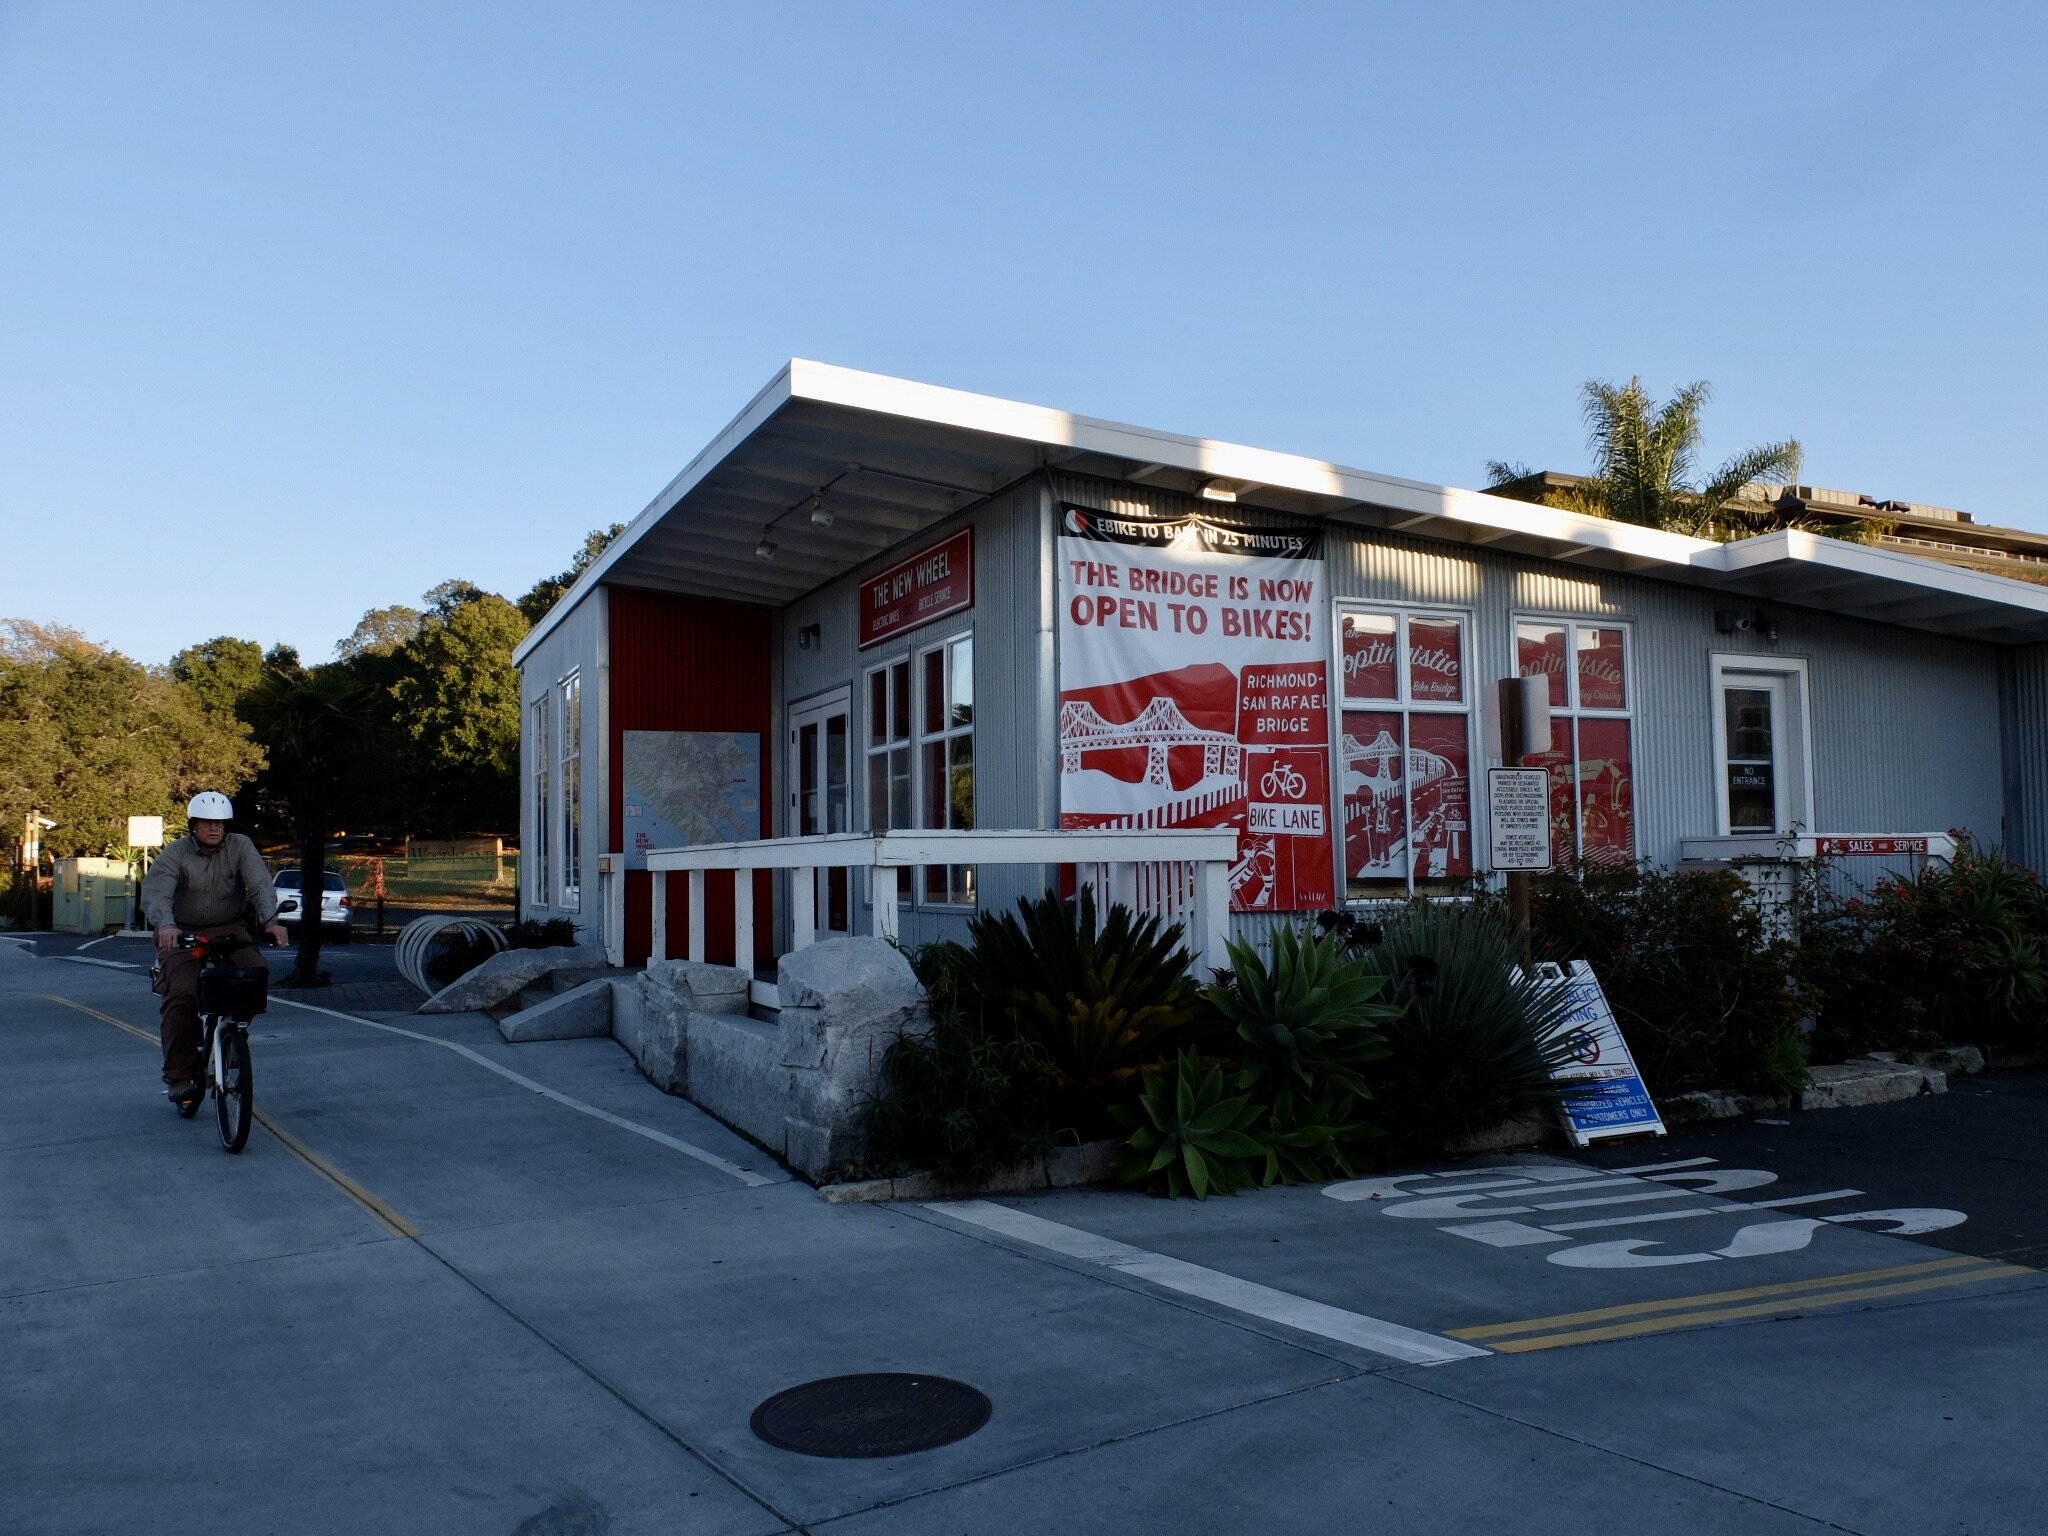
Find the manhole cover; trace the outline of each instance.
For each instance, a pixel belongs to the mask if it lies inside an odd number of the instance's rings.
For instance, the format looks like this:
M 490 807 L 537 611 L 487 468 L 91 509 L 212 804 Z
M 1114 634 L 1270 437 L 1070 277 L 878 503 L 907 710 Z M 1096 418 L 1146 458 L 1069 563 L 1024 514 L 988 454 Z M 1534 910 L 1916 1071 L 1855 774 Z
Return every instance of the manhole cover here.
M 945 1378 L 909 1374 L 873 1373 L 829 1378 L 798 1385 L 770 1397 L 752 1413 L 751 1428 L 758 1437 L 777 1447 L 808 1455 L 833 1458 L 887 1457 L 930 1449 L 962 1439 L 983 1427 L 992 1415 L 991 1399 L 969 1385 Z

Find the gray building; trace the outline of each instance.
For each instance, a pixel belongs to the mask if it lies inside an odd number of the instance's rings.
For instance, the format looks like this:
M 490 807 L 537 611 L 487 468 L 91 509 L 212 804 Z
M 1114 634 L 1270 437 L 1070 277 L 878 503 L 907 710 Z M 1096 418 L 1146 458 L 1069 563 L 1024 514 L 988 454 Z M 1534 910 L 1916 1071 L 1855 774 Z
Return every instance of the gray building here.
M 1882 849 L 1960 829 L 2038 869 L 2048 865 L 2048 586 L 1790 529 L 1722 545 L 1486 495 L 795 360 L 659 494 L 522 644 L 524 915 L 568 918 L 632 958 L 650 950 L 654 878 L 666 880 L 663 951 L 681 953 L 693 918 L 719 943 L 741 892 L 713 885 L 693 915 L 681 876 L 649 876 L 644 856 L 659 847 L 903 830 L 1236 826 L 1241 840 L 1230 874 L 1240 928 L 1338 901 L 1449 888 L 1487 871 L 1487 768 L 1497 763 L 1494 680 L 1536 674 L 1549 680 L 1551 831 L 1559 857 L 1679 862 L 1743 846 L 1809 852 L 1830 837 Z M 1046 866 L 928 865 L 897 874 L 900 934 L 909 941 L 958 931 L 964 914 L 1058 879 Z M 805 915 L 822 931 L 860 931 L 877 873 L 820 869 Z M 757 959 L 788 938 L 791 876 L 753 876 Z

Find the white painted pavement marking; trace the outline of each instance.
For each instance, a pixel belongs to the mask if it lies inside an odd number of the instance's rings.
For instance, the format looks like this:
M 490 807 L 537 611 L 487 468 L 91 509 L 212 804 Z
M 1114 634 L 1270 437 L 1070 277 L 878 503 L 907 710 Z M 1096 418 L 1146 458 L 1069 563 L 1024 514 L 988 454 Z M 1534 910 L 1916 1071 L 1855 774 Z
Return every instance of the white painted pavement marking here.
M 587 1115 L 681 1153 L 714 1168 L 749 1187 L 761 1187 L 780 1182 L 734 1164 L 709 1151 L 584 1102 L 506 1068 L 464 1045 L 335 1010 L 275 997 L 273 1002 L 333 1017 L 450 1050 L 503 1077 L 562 1106 Z
M 986 1201 L 928 1203 L 924 1209 L 1063 1255 L 1148 1280 L 1154 1284 L 1297 1330 L 1378 1353 L 1411 1364 L 1433 1365 L 1485 1355 L 1488 1351 L 1355 1312 L 1347 1311 Z
M 117 961 L 85 956 L 74 954 L 49 957 L 65 961 L 99 967 L 135 970 L 143 968 L 137 963 Z

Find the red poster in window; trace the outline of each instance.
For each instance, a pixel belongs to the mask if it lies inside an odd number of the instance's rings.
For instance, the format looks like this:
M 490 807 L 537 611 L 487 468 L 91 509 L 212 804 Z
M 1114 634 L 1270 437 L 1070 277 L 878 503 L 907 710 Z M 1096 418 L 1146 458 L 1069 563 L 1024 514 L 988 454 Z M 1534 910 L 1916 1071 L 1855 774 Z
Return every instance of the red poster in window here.
M 1577 663 L 1581 707 L 1589 709 L 1627 709 L 1623 631 L 1615 628 L 1582 628 L 1579 632 L 1580 647 Z
M 1517 669 L 1520 676 L 1542 675 L 1549 679 L 1550 703 L 1554 709 L 1567 706 L 1566 631 L 1563 626 L 1529 625 L 1517 628 Z
M 1583 718 L 1579 723 L 1579 798 L 1586 862 L 1627 863 L 1634 859 L 1631 739 L 1629 721 Z
M 1348 701 L 1392 701 L 1396 699 L 1396 620 L 1392 615 L 1348 614 L 1342 619 L 1343 669 L 1343 697 Z
M 1548 753 L 1527 755 L 1524 760 L 1525 766 L 1545 768 L 1549 774 L 1553 861 L 1558 867 L 1569 870 L 1577 864 L 1573 772 L 1570 735 L 1571 721 L 1567 718 L 1553 721 L 1554 749 Z
M 1402 880 L 1407 842 L 1401 716 L 1392 713 L 1345 712 L 1340 746 L 1345 872 L 1350 880 Z
M 1411 697 L 1414 701 L 1448 703 L 1463 701 L 1462 650 L 1461 626 L 1457 620 L 1410 619 L 1408 630 L 1408 662 Z
M 1418 881 L 1466 876 L 1472 871 L 1469 780 L 1469 740 L 1466 716 L 1416 713 L 1410 716 L 1409 794 L 1413 828 L 1413 874 Z

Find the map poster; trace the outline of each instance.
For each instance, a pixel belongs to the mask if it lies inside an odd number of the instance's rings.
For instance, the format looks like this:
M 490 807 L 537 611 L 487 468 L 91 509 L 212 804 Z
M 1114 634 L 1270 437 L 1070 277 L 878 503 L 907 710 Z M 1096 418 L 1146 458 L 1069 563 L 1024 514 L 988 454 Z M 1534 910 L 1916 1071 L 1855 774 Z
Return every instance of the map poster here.
M 757 839 L 761 828 L 760 735 L 740 732 L 623 731 L 622 800 L 625 863 L 627 869 L 644 870 L 649 850 Z
M 1334 903 L 1334 854 L 1330 828 L 1329 615 L 1318 530 L 1251 526 L 1206 515 L 1113 514 L 1063 504 L 1059 545 L 1060 826 L 1070 828 L 1233 827 L 1240 835 L 1230 877 L 1233 911 L 1317 911 Z

